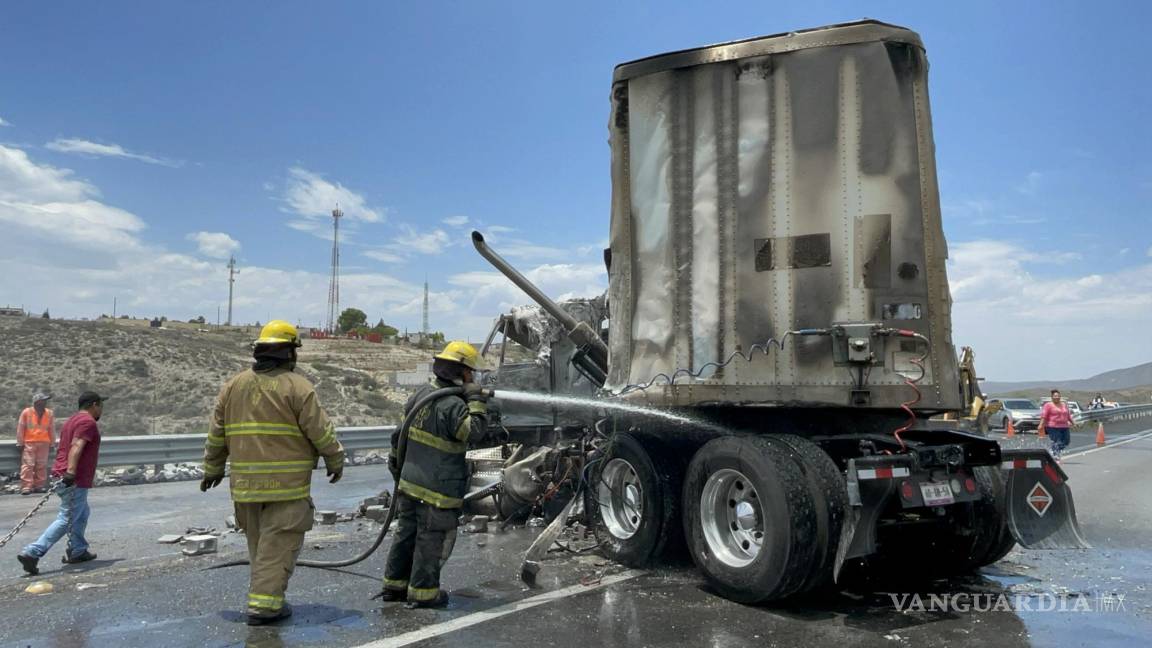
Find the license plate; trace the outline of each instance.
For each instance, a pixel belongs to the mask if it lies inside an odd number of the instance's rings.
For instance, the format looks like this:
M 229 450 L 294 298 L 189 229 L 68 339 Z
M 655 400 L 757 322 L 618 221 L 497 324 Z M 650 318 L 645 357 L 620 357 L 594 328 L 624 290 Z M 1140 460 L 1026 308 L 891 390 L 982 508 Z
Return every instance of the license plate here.
M 920 485 L 923 498 L 926 506 L 933 506 L 951 504 L 955 501 L 953 495 L 950 485 L 947 483 L 935 483 L 929 482 Z

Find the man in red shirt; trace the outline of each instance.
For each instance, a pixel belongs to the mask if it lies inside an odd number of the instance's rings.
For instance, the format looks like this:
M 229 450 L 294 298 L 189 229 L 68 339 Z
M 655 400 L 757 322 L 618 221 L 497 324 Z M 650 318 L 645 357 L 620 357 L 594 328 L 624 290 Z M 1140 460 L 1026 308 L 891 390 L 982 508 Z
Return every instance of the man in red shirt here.
M 60 480 L 56 487 L 56 494 L 62 499 L 57 518 L 36 541 L 24 547 L 17 557 L 26 572 L 32 575 L 38 574 L 38 562 L 63 536 L 68 535 L 68 548 L 61 562 L 76 563 L 94 560 L 97 556 L 88 550 L 89 545 L 84 535 L 89 517 L 88 492 L 92 487 L 99 453 L 100 435 L 97 423 L 102 414 L 104 398 L 88 390 L 79 397 L 78 412 L 65 423 L 60 432 L 59 444 L 52 475 Z

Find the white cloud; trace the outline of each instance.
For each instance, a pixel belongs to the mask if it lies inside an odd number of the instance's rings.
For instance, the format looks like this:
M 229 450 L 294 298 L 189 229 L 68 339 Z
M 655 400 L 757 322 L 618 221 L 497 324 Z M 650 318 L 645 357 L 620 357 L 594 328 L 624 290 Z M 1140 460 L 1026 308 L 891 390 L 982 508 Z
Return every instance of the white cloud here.
M 284 196 L 285 210 L 311 220 L 325 221 L 331 218 L 332 211 L 338 205 L 347 220 L 371 223 L 384 221 L 384 214 L 381 210 L 370 207 L 363 196 L 337 182 L 332 182 L 315 173 L 300 167 L 292 167 L 289 171 L 286 191 Z
M 435 255 L 441 254 L 444 250 L 452 244 L 452 238 L 443 230 L 438 228 L 428 232 L 421 232 L 409 225 L 401 225 L 402 233 L 395 238 L 393 244 L 388 247 L 399 253 L 410 251 L 426 254 Z
M 0 118 L 0 127 L 9 126 L 13 125 L 12 124 L 1 117 Z
M 971 345 L 977 350 L 980 372 L 991 380 L 1056 379 L 1081 378 L 1112 369 L 1130 366 L 1150 360 L 1146 333 L 1152 326 L 1152 263 L 1107 273 L 1097 272 L 1079 275 L 1062 272 L 1068 261 L 1078 258 L 1077 254 L 1046 251 L 1040 254 L 1006 241 L 983 240 L 953 244 L 948 269 L 953 299 L 953 339 L 957 345 Z M 1060 354 L 1036 345 L 1040 338 L 1055 340 Z
M 402 262 L 406 259 L 404 257 L 385 250 L 375 249 L 371 250 L 365 251 L 361 255 L 375 260 L 387 263 L 397 263 Z
M 114 157 L 135 160 L 151 164 L 173 167 L 182 166 L 182 162 L 157 158 L 152 156 L 130 152 L 116 144 L 103 144 L 77 138 L 64 138 L 55 140 L 46 144 L 45 148 L 53 151 L 99 157 Z
M 24 151 L 0 145 L 0 255 L 0 302 L 21 303 L 36 312 L 49 308 L 56 317 L 93 317 L 110 310 L 113 298 L 119 299 L 121 311 L 139 316 L 165 315 L 176 320 L 201 315 L 209 318 L 227 299 L 227 268 L 217 261 L 171 252 L 142 238 L 147 224 L 134 214 L 100 201 L 97 188 L 74 177 L 71 171 L 32 161 Z M 264 321 L 271 315 L 314 327 L 323 320 L 329 279 L 328 274 L 256 266 L 245 267 L 236 284 L 235 321 L 242 322 Z M 390 313 L 421 295 L 422 288 L 383 273 L 352 273 L 341 278 L 342 303 L 364 309 L 371 317 L 394 321 Z M 207 251 L 220 253 L 237 243 L 225 234 L 200 232 L 189 236 L 199 244 L 208 244 Z
M 461 215 L 459 216 L 455 216 L 444 218 L 441 222 L 452 227 L 465 227 L 469 222 L 469 217 Z
M 196 242 L 200 253 L 209 257 L 223 259 L 228 258 L 240 249 L 240 243 L 227 234 L 219 232 L 196 232 L 186 235 L 188 240 Z

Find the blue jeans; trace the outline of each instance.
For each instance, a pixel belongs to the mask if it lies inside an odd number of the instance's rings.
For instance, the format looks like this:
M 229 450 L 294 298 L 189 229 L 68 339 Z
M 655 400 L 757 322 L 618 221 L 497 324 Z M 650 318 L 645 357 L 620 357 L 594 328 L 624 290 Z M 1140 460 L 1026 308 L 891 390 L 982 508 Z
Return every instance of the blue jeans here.
M 1062 454 L 1062 451 L 1070 444 L 1070 432 L 1069 428 L 1047 428 L 1046 431 L 1052 441 L 1052 450 L 1054 455 L 1058 457 Z
M 61 499 L 57 518 L 41 535 L 36 541 L 23 548 L 22 554 L 41 559 L 67 532 L 68 536 L 67 556 L 71 558 L 83 554 L 90 546 L 84 536 L 90 513 L 88 501 L 88 488 L 58 486 L 56 493 Z M 71 529 L 69 533 L 69 522 L 71 518 Z

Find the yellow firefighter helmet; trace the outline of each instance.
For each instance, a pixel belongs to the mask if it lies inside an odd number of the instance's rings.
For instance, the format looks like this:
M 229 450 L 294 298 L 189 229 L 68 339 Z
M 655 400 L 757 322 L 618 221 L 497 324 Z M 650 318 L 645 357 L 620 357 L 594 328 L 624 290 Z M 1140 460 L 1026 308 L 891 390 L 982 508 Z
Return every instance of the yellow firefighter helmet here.
M 264 325 L 260 333 L 260 337 L 253 344 L 291 344 L 296 347 L 300 347 L 301 345 L 298 332 L 295 326 L 288 322 L 283 320 L 273 320 Z
M 478 351 L 472 345 L 465 341 L 459 340 L 455 340 L 448 343 L 441 352 L 434 356 L 435 358 L 460 363 L 473 370 L 477 370 L 482 368 L 482 360 Z

